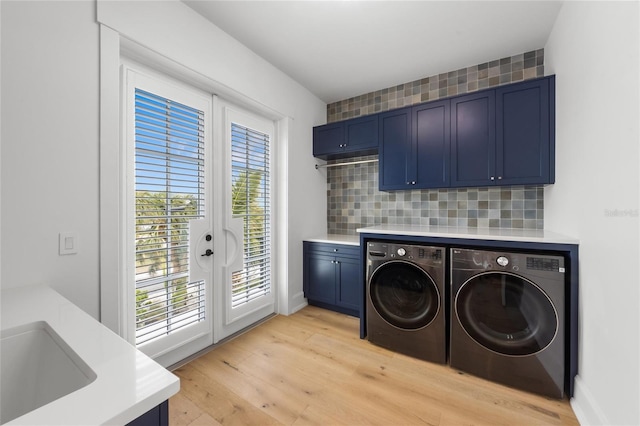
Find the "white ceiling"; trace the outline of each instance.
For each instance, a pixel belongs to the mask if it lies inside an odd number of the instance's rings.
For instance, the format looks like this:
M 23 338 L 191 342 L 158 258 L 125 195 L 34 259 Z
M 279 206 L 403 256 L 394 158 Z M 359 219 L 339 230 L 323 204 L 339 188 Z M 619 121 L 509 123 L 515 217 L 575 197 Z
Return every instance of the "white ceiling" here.
M 330 103 L 415 80 L 544 47 L 561 6 L 561 1 L 299 1 L 229 1 L 181 0 L 190 7 L 301 84 L 325 102 Z

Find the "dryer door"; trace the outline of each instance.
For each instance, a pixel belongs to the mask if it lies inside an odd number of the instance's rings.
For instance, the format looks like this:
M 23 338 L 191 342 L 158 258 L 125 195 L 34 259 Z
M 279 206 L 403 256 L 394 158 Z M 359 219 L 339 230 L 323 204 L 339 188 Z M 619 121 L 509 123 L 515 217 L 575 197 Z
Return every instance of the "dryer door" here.
M 382 265 L 372 273 L 369 283 L 369 291 L 368 295 L 375 310 L 385 321 L 398 328 L 411 330 L 423 328 L 430 324 L 437 315 L 440 308 L 440 296 L 437 286 L 427 273 L 412 263 L 401 261 L 390 261 Z
M 558 329 L 558 316 L 556 310 L 548 296 L 534 283 L 519 276 L 503 272 L 490 272 L 477 275 L 466 281 L 460 288 L 455 298 L 455 313 L 460 324 L 467 334 L 479 344 L 488 349 L 501 354 L 517 356 L 522 356 L 534 354 L 544 349 L 553 341 Z

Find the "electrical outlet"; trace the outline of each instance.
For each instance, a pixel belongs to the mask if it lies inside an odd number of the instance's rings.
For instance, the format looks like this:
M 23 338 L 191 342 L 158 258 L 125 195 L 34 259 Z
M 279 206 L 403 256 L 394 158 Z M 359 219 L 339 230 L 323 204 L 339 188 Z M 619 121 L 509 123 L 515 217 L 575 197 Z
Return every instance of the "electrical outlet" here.
M 78 238 L 77 233 L 73 232 L 60 232 L 59 235 L 59 255 L 67 255 L 76 254 L 78 251 Z

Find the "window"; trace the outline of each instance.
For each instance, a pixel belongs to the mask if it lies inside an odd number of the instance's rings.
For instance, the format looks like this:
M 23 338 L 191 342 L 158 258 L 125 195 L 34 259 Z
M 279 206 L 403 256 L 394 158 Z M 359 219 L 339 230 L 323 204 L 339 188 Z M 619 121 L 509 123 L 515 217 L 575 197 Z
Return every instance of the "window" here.
M 189 221 L 204 217 L 204 112 L 149 92 L 135 88 L 135 252 L 136 344 L 141 345 L 205 319 L 204 281 L 189 282 Z
M 231 127 L 231 172 L 232 178 L 231 203 L 233 218 L 243 218 L 244 261 L 242 270 L 232 275 L 232 309 L 239 307 L 271 292 L 271 244 L 270 169 L 269 135 L 232 122 Z

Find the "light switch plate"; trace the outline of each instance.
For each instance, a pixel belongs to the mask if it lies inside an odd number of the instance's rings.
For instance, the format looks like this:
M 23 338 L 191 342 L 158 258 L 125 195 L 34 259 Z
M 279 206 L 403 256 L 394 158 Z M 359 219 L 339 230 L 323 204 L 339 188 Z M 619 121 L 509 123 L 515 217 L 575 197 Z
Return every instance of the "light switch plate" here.
M 76 232 L 60 232 L 59 235 L 59 255 L 67 255 L 76 254 L 78 251 L 78 238 Z

